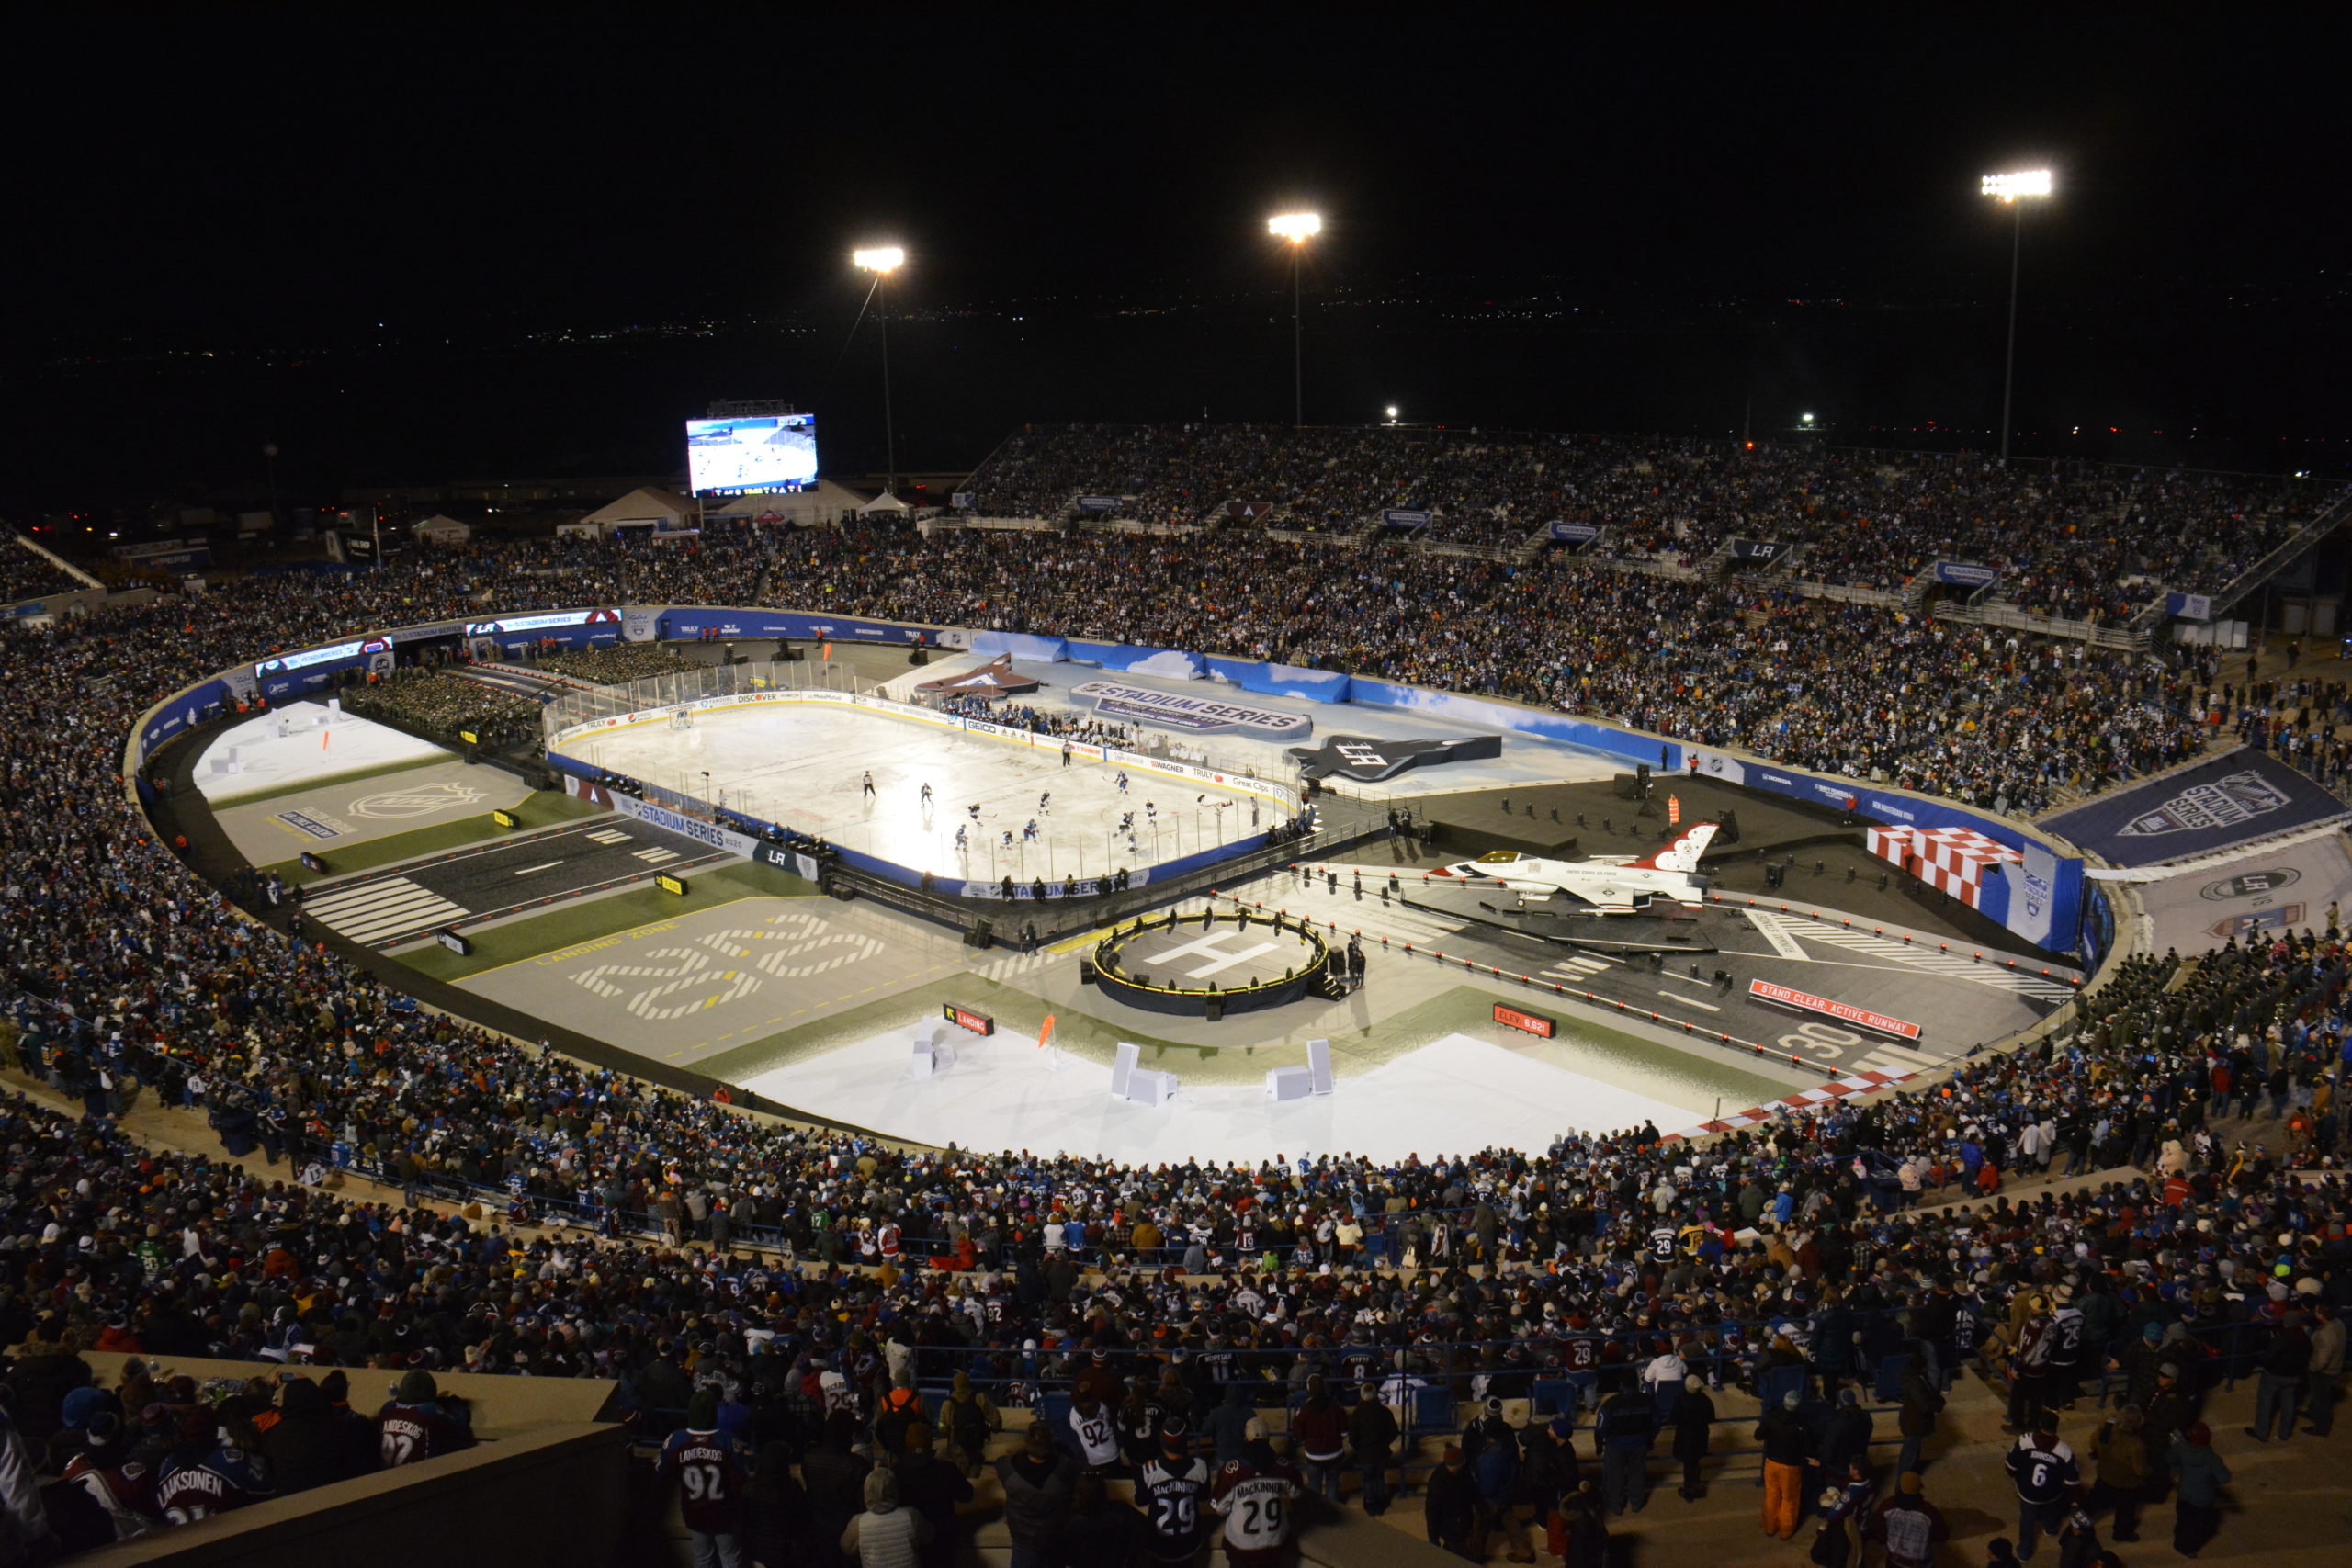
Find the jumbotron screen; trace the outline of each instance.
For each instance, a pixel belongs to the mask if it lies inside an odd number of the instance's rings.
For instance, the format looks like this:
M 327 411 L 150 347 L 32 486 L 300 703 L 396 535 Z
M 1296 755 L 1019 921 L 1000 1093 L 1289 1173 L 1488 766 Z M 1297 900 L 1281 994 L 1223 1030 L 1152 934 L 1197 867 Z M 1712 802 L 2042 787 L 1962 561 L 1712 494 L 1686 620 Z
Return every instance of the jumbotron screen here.
M 818 464 L 813 414 L 797 413 L 687 421 L 686 424 L 690 485 L 699 494 L 728 494 L 798 491 L 816 485 Z

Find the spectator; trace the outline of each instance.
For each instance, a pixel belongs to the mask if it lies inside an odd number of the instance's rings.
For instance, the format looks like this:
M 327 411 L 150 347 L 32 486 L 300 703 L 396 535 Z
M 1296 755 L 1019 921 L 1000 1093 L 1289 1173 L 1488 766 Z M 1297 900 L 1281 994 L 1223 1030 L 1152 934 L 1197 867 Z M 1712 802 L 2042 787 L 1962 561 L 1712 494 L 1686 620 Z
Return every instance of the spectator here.
M 1682 1480 L 1679 1494 L 1686 1502 L 1696 1501 L 1705 1494 L 1700 1469 L 1709 1449 L 1716 1408 L 1705 1392 L 1704 1380 L 1694 1374 L 1685 1377 L 1681 1393 L 1676 1396 L 1668 1419 L 1674 1430 L 1672 1454 L 1682 1465 Z
M 840 1548 L 844 1557 L 857 1560 L 865 1568 L 918 1568 L 920 1548 L 929 1536 L 929 1526 L 920 1514 L 899 1506 L 895 1475 L 886 1468 L 870 1471 L 863 1483 L 864 1511 L 852 1517 L 840 1537 Z
M 2194 1423 L 2175 1439 L 2168 1457 L 2176 1491 L 2176 1518 L 2173 1549 L 2182 1556 L 2196 1558 L 2219 1530 L 2221 1489 L 2233 1479 L 2231 1471 L 2211 1449 L 2210 1428 L 2202 1422 Z

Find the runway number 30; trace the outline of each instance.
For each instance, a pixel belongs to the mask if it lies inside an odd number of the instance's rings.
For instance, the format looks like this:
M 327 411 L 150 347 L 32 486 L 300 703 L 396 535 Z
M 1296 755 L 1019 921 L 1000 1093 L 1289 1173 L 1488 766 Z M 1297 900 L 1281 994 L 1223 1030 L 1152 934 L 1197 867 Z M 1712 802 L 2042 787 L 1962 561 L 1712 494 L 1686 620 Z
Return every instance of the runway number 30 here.
M 1845 1048 L 1863 1043 L 1864 1036 L 1824 1022 L 1809 1021 L 1799 1025 L 1794 1032 L 1781 1036 L 1778 1043 L 1789 1050 L 1836 1058 L 1843 1055 Z

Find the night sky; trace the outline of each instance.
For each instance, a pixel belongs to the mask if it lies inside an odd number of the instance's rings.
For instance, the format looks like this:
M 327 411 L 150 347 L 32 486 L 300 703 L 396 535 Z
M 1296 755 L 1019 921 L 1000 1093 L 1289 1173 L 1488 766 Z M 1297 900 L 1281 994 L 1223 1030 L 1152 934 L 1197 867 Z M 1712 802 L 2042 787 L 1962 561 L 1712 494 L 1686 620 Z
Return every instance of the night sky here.
M 674 465 L 674 422 L 717 396 L 786 396 L 819 411 L 831 468 L 879 462 L 871 333 L 847 341 L 864 288 L 844 260 L 856 242 L 903 241 L 901 464 L 967 466 L 1021 419 L 1286 416 L 1286 272 L 1262 220 L 1293 204 L 1320 209 L 1327 231 L 1309 254 L 1309 419 L 1355 421 L 1400 398 L 1413 418 L 1542 426 L 1702 430 L 1787 423 L 1801 402 L 1856 441 L 1992 420 L 2007 277 L 2007 220 L 1975 191 L 1987 169 L 2049 164 L 2060 196 L 2027 217 L 2018 422 L 2052 450 L 2197 461 L 2193 426 L 2217 466 L 2344 466 L 2352 419 L 2340 367 L 2352 292 L 2342 186 L 2352 142 L 2329 75 L 2343 36 L 2318 7 L 2199 13 L 2082 6 L 2057 17 L 1981 9 L 1900 26 L 1861 11 L 1697 12 L 1640 30 L 1452 8 L 1189 8 L 1165 23 L 992 7 L 811 19 L 723 10 L 423 16 L 367 21 L 211 7 L 16 20 L 26 72 L 8 102 L 16 306 L 0 330 L 10 445 L 0 506 L 248 478 L 264 438 L 311 487 L 467 470 L 639 472 Z M 718 323 L 709 339 L 598 353 L 548 348 L 548 335 L 699 320 Z M 2058 446 L 2061 427 L 2121 425 L 2113 451 Z

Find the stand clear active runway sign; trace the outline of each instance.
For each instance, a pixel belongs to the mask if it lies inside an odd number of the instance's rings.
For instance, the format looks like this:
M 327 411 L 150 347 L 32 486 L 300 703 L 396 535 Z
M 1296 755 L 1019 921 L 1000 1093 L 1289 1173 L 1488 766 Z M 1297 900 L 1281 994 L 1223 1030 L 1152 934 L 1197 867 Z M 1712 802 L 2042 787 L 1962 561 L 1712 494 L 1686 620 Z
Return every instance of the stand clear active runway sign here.
M 1848 1004 L 1809 994 L 1768 980 L 1757 979 L 1749 981 L 1749 996 L 1757 1000 L 1832 1018 L 1848 1024 L 1906 1041 L 1918 1041 L 1922 1032 L 1920 1025 Z
M 1106 681 L 1089 681 L 1071 688 L 1070 697 L 1090 705 L 1107 717 L 1136 721 L 1199 735 L 1235 734 L 1272 741 L 1303 740 L 1312 733 L 1312 719 L 1307 716 Z

